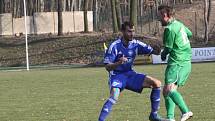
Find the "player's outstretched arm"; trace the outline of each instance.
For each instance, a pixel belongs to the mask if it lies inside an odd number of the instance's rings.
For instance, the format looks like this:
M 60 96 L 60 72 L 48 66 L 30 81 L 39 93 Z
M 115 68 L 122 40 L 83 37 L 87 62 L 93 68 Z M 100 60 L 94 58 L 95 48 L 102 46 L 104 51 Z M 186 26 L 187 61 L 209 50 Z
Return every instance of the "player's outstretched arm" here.
M 160 55 L 160 51 L 154 50 L 153 50 L 151 54 L 158 55 Z
M 153 50 L 151 54 L 160 55 L 161 50 L 161 46 L 159 45 L 153 45 L 152 49 L 153 47 Z

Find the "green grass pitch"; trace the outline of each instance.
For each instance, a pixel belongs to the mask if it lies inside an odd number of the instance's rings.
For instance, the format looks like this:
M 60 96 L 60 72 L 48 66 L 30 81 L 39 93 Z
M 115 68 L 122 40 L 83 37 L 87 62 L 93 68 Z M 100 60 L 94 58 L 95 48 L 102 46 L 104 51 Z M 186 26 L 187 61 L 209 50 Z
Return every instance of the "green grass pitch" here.
M 18 71 L 10 72 L 0 71 L 0 120 L 3 121 L 96 121 L 104 102 L 109 97 L 109 91 L 107 82 L 108 76 L 104 68 L 100 67 L 101 68 L 75 68 L 69 69 L 47 70 Z M 186 85 L 186 86 L 179 89 L 182 93 L 191 110 L 194 112 L 194 117 L 190 121 L 215 121 L 215 63 L 195 63 L 192 68 L 192 72 Z M 144 89 L 142 94 L 138 94 L 127 90 L 123 91 L 119 99 L 118 103 L 114 106 L 113 110 L 108 118 L 108 121 L 148 121 L 148 117 L 150 110 L 150 100 L 149 102 L 150 89 Z M 135 70 L 139 72 L 144 72 L 147 74 L 157 78 L 163 80 L 165 65 L 144 65 L 142 66 L 135 66 Z M 161 107 L 159 113 L 163 116 L 165 116 L 165 110 L 163 97 L 162 96 Z M 176 120 L 180 119 L 180 113 L 178 108 L 176 108 Z

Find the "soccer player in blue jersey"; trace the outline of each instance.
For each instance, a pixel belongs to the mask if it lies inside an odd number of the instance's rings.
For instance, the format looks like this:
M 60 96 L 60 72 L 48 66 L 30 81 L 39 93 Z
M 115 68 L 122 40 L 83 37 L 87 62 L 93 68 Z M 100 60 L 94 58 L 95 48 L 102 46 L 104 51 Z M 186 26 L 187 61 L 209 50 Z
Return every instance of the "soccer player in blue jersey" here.
M 160 53 L 160 49 L 158 48 L 154 48 L 154 49 L 150 46 L 140 41 L 133 38 L 134 34 L 134 25 L 130 22 L 124 22 L 122 25 L 121 29 L 123 36 L 114 41 L 109 47 L 106 51 L 104 59 L 105 68 L 109 73 L 109 78 L 110 96 L 106 101 L 103 107 L 99 116 L 99 121 L 105 121 L 105 120 L 111 111 L 112 110 L 112 106 L 116 103 L 121 92 L 125 89 L 126 89 L 139 93 L 141 93 L 143 88 L 152 88 L 150 99 L 151 101 L 151 112 L 149 118 L 150 121 L 162 121 L 165 119 L 161 119 L 158 114 L 158 110 L 160 103 L 160 96 L 161 84 L 160 80 L 157 79 L 144 74 L 135 72 L 132 68 L 134 61 L 136 55 L 141 54 L 139 55 L 150 54 L 154 54 L 158 55 Z

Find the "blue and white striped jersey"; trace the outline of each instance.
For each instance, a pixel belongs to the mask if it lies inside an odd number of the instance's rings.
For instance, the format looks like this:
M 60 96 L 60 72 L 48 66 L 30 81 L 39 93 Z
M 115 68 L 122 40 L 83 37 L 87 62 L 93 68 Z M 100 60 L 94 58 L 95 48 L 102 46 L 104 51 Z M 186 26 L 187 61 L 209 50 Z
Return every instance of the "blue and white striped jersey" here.
M 105 54 L 104 60 L 104 64 L 108 64 L 117 62 L 123 55 L 125 57 L 129 60 L 126 63 L 122 64 L 116 68 L 116 69 L 109 73 L 112 75 L 118 74 L 120 73 L 127 72 L 132 70 L 133 65 L 136 55 L 151 54 L 151 53 L 153 50 L 153 48 L 151 46 L 147 45 L 144 43 L 138 40 L 133 39 L 132 41 L 129 41 L 129 43 L 128 47 L 125 47 L 123 44 L 122 38 L 119 38 L 112 43 L 111 43 Z

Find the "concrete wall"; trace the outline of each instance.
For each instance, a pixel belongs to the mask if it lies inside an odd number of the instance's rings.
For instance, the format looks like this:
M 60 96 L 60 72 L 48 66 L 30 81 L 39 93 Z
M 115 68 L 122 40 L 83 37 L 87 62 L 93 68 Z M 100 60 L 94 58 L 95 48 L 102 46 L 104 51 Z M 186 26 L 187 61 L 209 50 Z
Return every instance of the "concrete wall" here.
M 88 19 L 88 27 L 89 31 L 93 31 L 93 11 L 89 11 L 87 15 Z
M 51 12 L 43 12 L 39 13 L 36 13 L 34 14 L 35 26 L 34 25 L 36 34 L 49 33 L 55 33 L 56 29 L 55 31 L 55 22 L 57 18 L 58 17 L 54 15 L 57 13 Z
M 12 34 L 22 33 L 25 34 L 25 21 L 24 17 L 22 18 L 14 18 L 13 21 L 13 29 L 12 27 L 13 31 Z M 33 17 L 31 16 L 26 16 L 27 22 L 27 30 L 28 34 L 34 34 L 35 32 L 33 24 Z
M 0 14 L 0 35 L 11 35 L 13 30 L 12 29 L 12 14 L 8 13 L 4 14 Z
M 28 34 L 40 34 L 51 33 L 56 34 L 58 31 L 58 21 L 57 12 L 43 12 L 39 13 L 35 13 L 34 16 L 27 16 L 27 24 Z M 0 14 L 0 35 L 12 35 L 21 33 L 25 34 L 25 30 L 24 17 L 20 18 L 16 18 L 12 19 L 12 15 L 9 13 L 7 14 Z M 63 12 L 63 31 L 64 33 L 73 32 L 79 32 L 84 31 L 84 22 L 83 11 L 76 11 L 74 12 Z M 89 31 L 93 31 L 93 13 L 94 12 L 90 11 L 88 13 L 88 23 Z
M 75 32 L 75 26 L 74 28 L 75 25 L 73 12 L 64 12 L 63 15 L 63 19 L 64 17 L 63 22 L 63 31 L 64 33 L 71 32 Z M 77 24 L 81 24 L 83 23 L 77 22 Z M 57 22 L 56 21 L 56 26 L 58 26 Z M 83 29 L 82 30 L 83 32 Z

